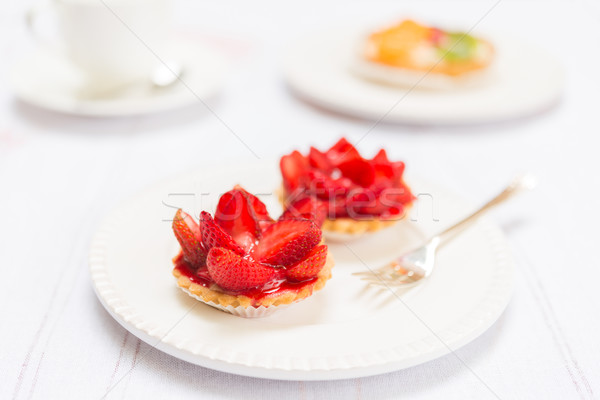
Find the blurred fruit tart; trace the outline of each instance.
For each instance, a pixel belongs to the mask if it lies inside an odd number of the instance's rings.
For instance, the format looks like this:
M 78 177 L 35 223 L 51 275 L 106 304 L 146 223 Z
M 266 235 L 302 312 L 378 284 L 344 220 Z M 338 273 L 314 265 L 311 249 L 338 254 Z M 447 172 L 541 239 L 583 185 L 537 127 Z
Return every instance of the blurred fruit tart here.
M 331 270 L 334 264 L 326 245 L 322 244 L 320 227 L 306 215 L 297 217 L 286 212 L 276 221 L 270 217 L 264 204 L 255 196 L 238 186 L 221 196 L 214 217 L 206 211 L 201 212 L 198 224 L 192 217 L 181 210 L 177 211 L 172 225 L 174 233 L 181 247 L 181 251 L 173 260 L 174 266 L 173 273 L 180 288 L 193 297 L 209 305 L 241 317 L 258 317 L 267 315 L 281 307 L 307 298 L 315 291 L 322 289 L 331 276 Z
M 482 74 L 491 64 L 494 58 L 494 46 L 489 42 L 465 32 L 454 32 L 424 25 L 411 20 L 405 20 L 395 25 L 370 34 L 360 45 L 357 59 L 353 66 L 353 70 L 365 78 L 395 85 L 428 87 L 434 89 L 449 88 L 467 84 L 481 82 Z
M 371 159 L 364 159 L 352 144 L 343 138 L 324 153 L 313 147 L 306 156 L 297 151 L 281 157 L 280 166 L 283 183 L 280 201 L 287 207 L 287 213 L 312 219 L 318 224 L 322 224 L 323 231 L 330 232 L 357 234 L 376 231 L 394 224 L 406 216 L 415 198 L 404 181 L 403 176 L 405 164 L 401 161 L 393 162 L 388 159 L 386 152 L 383 148 Z

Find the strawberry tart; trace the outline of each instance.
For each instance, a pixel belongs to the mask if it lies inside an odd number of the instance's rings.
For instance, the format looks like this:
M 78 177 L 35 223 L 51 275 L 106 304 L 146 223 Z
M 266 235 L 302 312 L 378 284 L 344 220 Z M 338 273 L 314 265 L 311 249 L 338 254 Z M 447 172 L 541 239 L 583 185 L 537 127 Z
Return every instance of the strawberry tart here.
M 404 165 L 402 161 L 393 162 L 388 159 L 386 152 L 383 148 L 371 159 L 364 159 L 352 144 L 343 138 L 324 153 L 313 147 L 306 156 L 297 151 L 281 157 L 280 166 L 283 182 L 281 201 L 288 209 L 288 213 L 312 218 L 318 223 L 322 223 L 323 231 L 354 234 L 376 231 L 393 224 L 405 217 L 415 198 L 403 179 Z
M 331 270 L 334 264 L 326 245 L 322 244 L 321 231 L 311 213 L 298 214 L 286 212 L 277 220 L 273 220 L 260 200 L 237 185 L 234 189 L 221 196 L 214 217 L 204 210 L 200 215 L 199 223 L 183 211 L 178 210 L 173 221 L 173 231 L 181 247 L 179 254 L 173 259 L 174 267 L 173 272 L 179 286 L 191 296 L 212 306 L 239 316 L 248 317 L 257 317 L 266 315 L 278 308 L 304 299 L 316 291 L 322 289 L 331 276 Z

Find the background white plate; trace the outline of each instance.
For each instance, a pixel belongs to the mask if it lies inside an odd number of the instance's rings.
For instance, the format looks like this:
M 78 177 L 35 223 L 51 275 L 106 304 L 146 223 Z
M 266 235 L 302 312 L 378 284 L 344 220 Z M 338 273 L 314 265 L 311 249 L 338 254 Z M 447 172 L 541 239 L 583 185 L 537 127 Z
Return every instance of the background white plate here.
M 330 380 L 372 375 L 409 367 L 449 353 L 480 335 L 500 316 L 510 298 L 513 280 L 513 266 L 503 235 L 497 227 L 483 220 L 439 251 L 439 264 L 432 277 L 415 289 L 394 294 L 386 290 L 368 287 L 350 273 L 379 266 L 391 257 L 420 241 L 424 236 L 440 229 L 469 209 L 463 202 L 436 185 L 409 176 L 408 181 L 420 198 L 420 205 L 414 208 L 414 219 L 360 241 L 348 244 L 331 244 L 330 249 L 336 260 L 332 278 L 323 289 L 307 299 L 265 318 L 251 320 L 233 316 L 196 301 L 180 290 L 171 274 L 171 259 L 178 247 L 169 223 L 178 206 L 197 215 L 201 209 L 213 210 L 219 195 L 238 183 L 260 195 L 274 215 L 278 215 L 280 208 L 273 192 L 280 185 L 277 162 L 209 169 L 190 174 L 156 185 L 125 203 L 110 215 L 101 226 L 91 246 L 90 267 L 95 289 L 101 302 L 116 320 L 139 338 L 169 354 L 196 364 L 227 372 L 256 377 L 291 380 Z
M 496 57 L 489 75 L 483 84 L 458 90 L 409 90 L 368 81 L 351 72 L 351 64 L 356 52 L 358 34 L 356 29 L 338 29 L 305 38 L 289 48 L 285 62 L 285 74 L 290 87 L 301 97 L 320 106 L 342 113 L 374 120 L 385 117 L 384 122 L 420 124 L 468 124 L 492 122 L 527 116 L 544 110 L 556 103 L 563 90 L 564 82 L 564 71 L 559 62 L 544 51 L 521 40 L 495 34 L 490 40 L 496 48 Z
M 98 99 L 83 98 L 80 94 L 84 77 L 81 71 L 64 58 L 55 53 L 41 50 L 18 62 L 11 71 L 10 82 L 16 96 L 27 103 L 51 110 L 70 114 L 101 117 L 134 115 L 171 110 L 197 103 L 214 95 L 222 85 L 224 72 L 224 60 L 220 55 L 205 46 L 189 41 L 174 41 L 170 47 L 170 54 L 162 58 L 167 62 L 172 60 L 181 64 L 183 71 L 181 78 L 185 83 L 177 82 L 165 88 L 153 89 L 150 82 L 147 86 L 134 86 L 124 89 L 123 93 Z

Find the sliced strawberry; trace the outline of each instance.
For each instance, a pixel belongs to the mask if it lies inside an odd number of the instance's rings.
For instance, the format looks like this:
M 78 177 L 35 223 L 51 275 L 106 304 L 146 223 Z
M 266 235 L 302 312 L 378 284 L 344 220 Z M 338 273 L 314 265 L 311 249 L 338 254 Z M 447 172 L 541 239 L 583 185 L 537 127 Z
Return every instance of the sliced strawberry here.
M 319 200 L 312 197 L 304 197 L 292 202 L 286 209 L 283 214 L 279 217 L 279 221 L 290 219 L 311 219 L 319 228 L 323 223 L 327 215 L 327 204 Z
M 379 218 L 383 220 L 398 219 L 404 217 L 405 209 L 405 207 L 401 205 L 396 205 L 398 206 L 393 206 L 387 207 L 384 211 L 379 214 Z
M 396 172 L 391 162 L 390 162 L 384 149 L 381 149 L 374 158 L 370 162 L 374 170 L 375 177 L 375 181 L 382 182 L 388 182 L 395 176 Z
M 274 224 L 265 231 L 262 238 L 252 253 L 253 257 L 260 262 L 275 266 L 286 266 L 294 264 L 306 256 L 321 240 L 321 231 L 311 220 L 283 220 Z
M 393 187 L 393 182 L 392 182 L 388 179 L 376 179 L 375 183 L 368 188 L 371 191 L 375 194 L 375 196 L 379 197 L 383 191 L 389 189 Z
M 381 149 L 370 161 L 361 157 L 357 149 L 346 138 L 342 138 L 324 153 L 313 147 L 305 158 L 297 150 L 281 159 L 281 167 L 287 199 L 311 196 L 327 204 L 326 216 L 345 217 L 392 216 L 402 213 L 406 204 L 415 200 L 403 181 L 404 163 L 390 161 L 385 150 Z M 285 213 L 280 220 L 302 217 L 314 219 L 318 225 L 320 217 L 313 213 L 300 212 L 291 217 L 289 213 Z M 355 196 L 357 189 L 366 189 L 368 196 L 361 195 Z M 379 198 L 385 193 L 391 190 L 397 191 L 386 198 Z
M 311 147 L 309 152 L 308 159 L 311 167 L 316 168 L 323 171 L 330 171 L 333 166 L 331 162 L 328 158 L 326 154 L 313 147 Z
M 280 167 L 283 179 L 284 186 L 287 192 L 290 193 L 294 191 L 299 187 L 301 178 L 308 169 L 309 165 L 308 161 L 302 154 L 297 151 L 295 151 L 290 154 L 283 156 L 280 161 Z
M 385 199 L 385 204 L 389 204 L 394 205 L 399 204 L 403 205 L 410 204 L 415 198 L 411 192 L 408 186 L 401 180 L 399 185 L 397 187 L 386 189 L 381 193 L 382 203 Z
M 206 250 L 209 251 L 211 248 L 216 247 L 224 248 L 232 251 L 240 255 L 246 254 L 245 253 L 244 249 L 239 246 L 233 238 L 218 225 L 216 223 L 208 212 L 202 211 L 200 216 L 201 220 L 200 228 L 202 241 Z
M 244 258 L 230 250 L 218 247 L 213 247 L 208 254 L 207 261 L 207 266 L 209 274 L 216 284 L 224 289 L 232 291 L 243 291 L 261 287 L 279 275 L 278 271 L 271 267 L 260 264 L 249 259 Z
M 374 216 L 379 214 L 383 210 L 378 208 L 378 202 L 374 193 L 368 189 L 362 189 L 354 192 L 352 194 L 347 200 L 347 209 L 348 215 L 352 218 L 362 219 L 366 216 Z
M 379 164 L 390 164 L 390 162 L 387 156 L 385 149 L 380 149 L 380 150 L 372 160 L 374 163 Z
M 403 174 L 405 167 L 405 163 L 401 161 L 397 161 L 399 162 L 395 162 L 391 163 L 393 168 L 395 177 L 401 178 Z
M 307 175 L 310 181 L 308 189 L 309 194 L 325 200 L 338 196 L 344 196 L 354 185 L 350 178 L 343 177 L 333 178 L 328 175 L 316 170 L 310 170 Z
M 337 166 L 341 172 L 343 176 L 348 178 L 361 187 L 369 187 L 375 181 L 375 170 L 369 162 L 361 158 L 357 158 L 343 162 Z
M 360 155 L 357 149 L 349 142 L 344 138 L 342 138 L 326 152 L 327 157 L 334 166 L 337 166 L 342 163 L 356 159 L 361 159 Z
M 184 259 L 194 267 L 199 267 L 204 265 L 206 260 L 207 252 L 202 243 L 200 229 L 198 225 L 191 216 L 179 209 L 176 214 L 173 220 L 172 227 L 175 235 L 182 249 Z
M 327 203 L 328 210 L 327 211 L 327 215 L 337 218 L 347 217 L 349 213 L 348 198 L 347 196 L 341 196 L 335 198 L 329 199 Z
M 303 260 L 292 266 L 286 268 L 285 277 L 291 281 L 299 282 L 315 278 L 326 263 L 327 253 L 327 245 L 321 245 L 314 248 Z
M 374 172 L 374 180 L 377 182 L 390 182 L 390 185 L 396 173 L 391 165 L 387 164 L 372 164 Z
M 259 224 L 263 222 L 275 222 L 270 216 L 267 210 L 266 206 L 259 198 L 245 190 L 240 185 L 236 185 L 233 189 L 241 191 L 244 196 L 246 196 L 252 211 L 253 211 L 254 217 L 258 222 Z
M 245 248 L 251 247 L 254 243 L 262 234 L 261 229 L 250 200 L 244 190 L 234 189 L 221 196 L 215 212 L 214 220 L 225 232 L 229 233 L 238 244 Z

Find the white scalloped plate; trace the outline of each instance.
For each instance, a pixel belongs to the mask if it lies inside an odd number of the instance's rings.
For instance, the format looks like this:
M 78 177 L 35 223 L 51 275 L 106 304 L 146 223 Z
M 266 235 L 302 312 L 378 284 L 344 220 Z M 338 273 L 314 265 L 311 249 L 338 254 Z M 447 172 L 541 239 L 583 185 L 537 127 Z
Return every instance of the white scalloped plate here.
M 171 230 L 170 221 L 177 207 L 181 207 L 197 215 L 201 209 L 213 210 L 219 195 L 238 183 L 260 196 L 274 215 L 281 211 L 274 190 L 280 185 L 277 162 L 209 169 L 189 174 L 158 184 L 129 200 L 108 216 L 98 231 L 91 248 L 90 265 L 94 286 L 100 300 L 111 315 L 128 330 L 146 342 L 171 355 L 198 365 L 226 372 L 255 377 L 288 380 L 321 380 L 342 379 L 379 374 L 413 366 L 447 354 L 471 341 L 488 329 L 502 313 L 510 298 L 513 281 L 513 264 L 504 238 L 499 228 L 484 219 L 440 249 L 437 269 L 429 279 L 410 291 L 393 293 L 367 286 L 350 273 L 374 268 L 446 225 L 470 209 L 465 203 L 437 185 L 408 175 L 408 179 L 419 198 L 419 207 L 414 207 L 412 218 L 382 232 L 348 244 L 329 244 L 336 262 L 332 278 L 323 289 L 309 298 L 265 318 L 246 319 L 230 315 L 199 302 L 179 290 L 171 273 L 171 259 L 178 247 Z
M 285 75 L 288 83 L 296 94 L 313 103 L 334 111 L 371 120 L 384 118 L 384 122 L 403 123 L 422 125 L 447 125 L 488 123 L 529 116 L 545 111 L 557 102 L 564 89 L 564 71 L 562 66 L 553 56 L 521 39 L 496 33 L 491 40 L 495 47 L 495 58 L 491 68 L 477 85 L 457 86 L 451 90 L 412 90 L 374 82 L 361 77 L 351 70 L 356 67 L 356 49 L 361 29 L 343 27 L 307 37 L 289 47 L 285 61 Z M 422 73 L 416 80 L 414 75 L 407 76 L 408 81 L 423 80 Z M 425 82 L 435 78 L 427 75 Z

